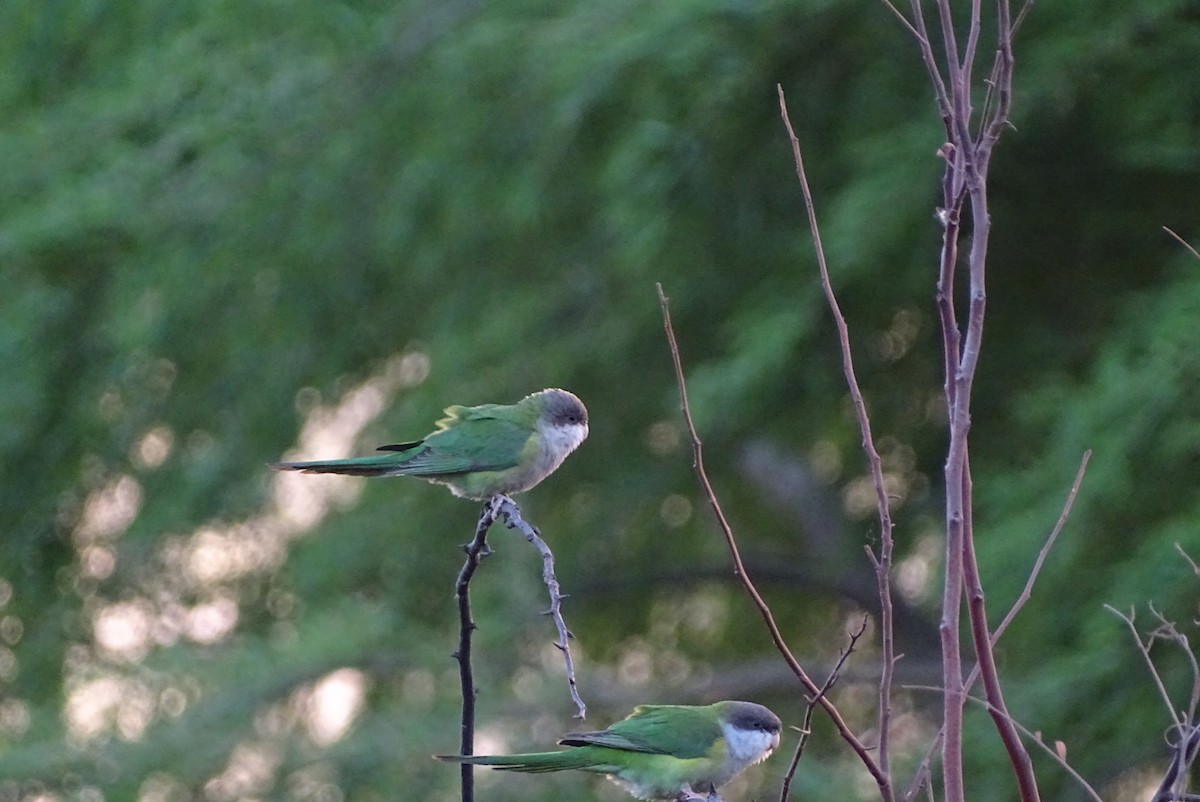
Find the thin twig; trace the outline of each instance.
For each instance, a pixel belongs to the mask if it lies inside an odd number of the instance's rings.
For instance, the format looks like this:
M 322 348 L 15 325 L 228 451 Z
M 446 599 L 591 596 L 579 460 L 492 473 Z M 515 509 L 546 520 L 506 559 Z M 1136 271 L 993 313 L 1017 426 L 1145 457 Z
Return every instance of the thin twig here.
M 1149 654 L 1149 645 L 1143 642 L 1135 624 L 1135 614 L 1132 609 L 1127 616 L 1110 605 L 1104 604 L 1105 608 L 1126 623 L 1151 674 L 1153 680 L 1163 700 L 1176 729 L 1181 731 L 1185 724 L 1179 717 L 1174 709 L 1173 704 L 1160 676 Z
M 798 744 L 788 770 L 785 775 L 779 798 L 780 802 L 786 802 L 794 776 L 808 740 L 811 735 L 811 724 L 814 711 L 820 698 L 824 697 L 837 681 L 846 662 L 855 649 L 857 642 L 866 630 L 868 618 L 865 614 L 860 626 L 850 634 L 848 644 L 841 652 L 838 659 L 820 689 L 818 696 L 807 700 L 805 714 L 802 726 L 799 730 L 800 736 Z
M 1034 5 L 1035 0 L 1025 0 L 1012 25 L 1012 32 L 1014 37 L 1021 27 L 1027 15 Z
M 962 78 L 964 85 L 970 86 L 982 24 L 981 15 L 981 0 L 971 0 L 971 7 L 967 41 L 962 60 L 963 69 Z
M 1012 79 L 1014 64 L 1012 44 L 1016 29 L 1011 19 L 1009 0 L 998 0 L 997 5 L 997 49 L 992 72 L 992 88 L 996 91 L 997 103 L 983 134 L 978 141 L 976 152 L 978 175 L 982 178 L 986 174 L 992 150 L 1005 126 L 1009 124 L 1012 98 Z M 1018 13 L 1023 14 L 1028 4 Z
M 932 799 L 932 761 L 933 757 L 941 747 L 944 736 L 944 729 L 940 729 L 932 741 L 926 754 L 918 766 L 908 788 L 903 797 L 904 802 L 913 802 L 922 788 L 926 789 Z
M 1059 516 L 1049 536 L 1039 552 L 1022 591 L 1012 605 L 1002 621 L 991 634 L 991 640 L 993 647 L 1031 596 L 1033 588 L 1049 553 L 1068 519 L 1079 491 L 1093 451 L 1089 449 L 1084 452 L 1073 482 Z M 969 691 L 978 673 L 977 665 L 968 677 L 965 686 Z
M 922 35 L 904 15 L 894 3 L 890 0 L 881 0 L 892 12 L 906 29 L 917 39 L 919 43 L 923 43 L 923 39 Z
M 924 15 L 921 0 L 910 0 L 910 4 L 913 14 L 912 28 L 916 30 L 921 57 L 935 91 L 935 97 L 943 123 L 949 131 L 953 115 L 950 99 L 950 95 L 944 78 L 937 64 Z
M 1200 253 L 1189 243 L 1173 230 L 1166 226 L 1161 227 L 1173 238 L 1189 251 L 1194 256 L 1198 259 L 1200 259 Z
M 1157 791 L 1151 802 L 1169 802 L 1200 799 L 1198 795 L 1188 793 L 1187 789 L 1192 765 L 1200 752 L 1200 728 L 1196 721 L 1197 708 L 1200 704 L 1200 665 L 1186 636 L 1169 620 L 1151 604 L 1150 611 L 1159 623 L 1143 641 L 1135 626 L 1133 609 L 1126 615 L 1105 604 L 1108 609 L 1126 623 L 1149 670 L 1153 680 L 1168 709 L 1173 722 L 1172 760 Z M 1178 646 L 1187 659 L 1192 675 L 1192 687 L 1187 706 L 1184 710 L 1176 712 L 1161 676 L 1149 652 L 1157 640 L 1165 640 Z M 1200 574 L 1196 562 L 1176 543 L 1177 549 L 1194 573 Z
M 561 603 L 565 596 L 561 593 L 554 569 L 554 557 L 549 547 L 540 536 L 539 530 L 524 520 L 518 506 L 508 496 L 500 496 L 499 516 L 503 518 L 507 527 L 519 529 L 531 544 L 537 549 L 543 560 L 543 581 L 547 588 L 550 599 L 550 605 L 546 613 L 551 616 L 557 629 L 558 639 L 554 644 L 563 654 L 566 676 L 571 697 L 577 708 L 577 718 L 582 719 L 586 717 L 587 707 L 579 694 L 569 642 L 573 635 L 566 625 L 561 612 Z
M 1183 558 L 1190 566 L 1194 574 L 1200 577 L 1200 566 L 1186 552 L 1178 542 L 1174 544 L 1176 549 Z
M 1159 640 L 1169 641 L 1179 647 L 1192 670 L 1192 693 L 1189 697 L 1187 709 L 1182 714 L 1183 726 L 1175 726 L 1177 741 L 1172 746 L 1171 761 L 1151 802 L 1170 802 L 1174 800 L 1188 800 L 1196 795 L 1187 794 L 1188 780 L 1192 773 L 1192 765 L 1200 748 L 1200 729 L 1196 724 L 1196 705 L 1200 704 L 1200 664 L 1196 663 L 1196 657 L 1188 643 L 1188 638 L 1175 627 L 1175 622 L 1168 621 L 1163 614 L 1150 605 L 1150 610 L 1159 623 L 1151 634 L 1146 646 L 1147 656 L 1154 641 Z M 1184 552 L 1189 564 L 1195 565 L 1191 560 Z
M 1200 702 L 1200 665 L 1190 646 L 1188 639 L 1183 633 L 1179 632 L 1173 621 L 1167 620 L 1151 603 L 1150 608 L 1152 612 L 1161 623 L 1152 634 L 1156 639 L 1170 641 L 1180 648 L 1188 662 L 1193 678 L 1193 684 L 1187 708 L 1183 716 L 1184 720 L 1190 724 L 1194 723 L 1196 716 L 1197 706 Z
M 777 84 L 780 112 L 791 144 L 796 171 L 801 188 L 817 260 L 822 288 L 838 331 L 843 371 L 852 400 L 860 432 L 862 449 L 867 458 L 875 494 L 880 528 L 880 551 L 878 558 L 871 556 L 876 575 L 880 604 L 880 629 L 882 648 L 882 660 L 878 702 L 878 763 L 881 774 L 889 779 L 887 786 L 880 789 L 885 801 L 892 798 L 890 779 L 890 730 L 892 681 L 895 663 L 893 613 L 890 583 L 893 549 L 893 525 L 890 514 L 888 494 L 884 482 L 882 461 L 875 446 L 866 404 L 856 376 L 849 336 L 848 326 L 834 292 L 824 252 L 811 191 L 804 168 L 801 149 L 790 119 L 782 86 Z
M 467 557 L 458 575 L 455 586 L 460 622 L 459 646 L 452 655 L 459 665 L 462 700 L 460 754 L 471 756 L 474 752 L 475 704 L 477 691 L 474 684 L 471 657 L 472 635 L 476 627 L 472 618 L 469 594 L 469 584 L 480 562 L 492 552 L 485 541 L 488 531 L 496 519 L 499 508 L 498 496 L 486 502 L 480 514 L 473 540 L 463 547 Z M 461 802 L 474 802 L 473 764 L 463 762 L 460 767 L 461 777 Z
M 660 284 L 656 284 L 667 339 L 672 358 L 681 400 L 681 409 L 693 448 L 693 467 L 704 493 L 721 529 L 732 560 L 735 574 L 746 590 L 765 623 L 775 646 L 793 673 L 800 681 L 809 695 L 817 699 L 841 736 L 855 752 L 884 794 L 884 800 L 891 801 L 889 780 L 882 772 L 868 749 L 851 730 L 834 704 L 826 697 L 820 695 L 820 689 L 800 664 L 786 643 L 769 607 L 746 572 L 733 531 L 721 508 L 705 471 L 702 454 L 702 443 L 696 430 L 688 402 L 680 354 L 671 323 L 668 300 Z

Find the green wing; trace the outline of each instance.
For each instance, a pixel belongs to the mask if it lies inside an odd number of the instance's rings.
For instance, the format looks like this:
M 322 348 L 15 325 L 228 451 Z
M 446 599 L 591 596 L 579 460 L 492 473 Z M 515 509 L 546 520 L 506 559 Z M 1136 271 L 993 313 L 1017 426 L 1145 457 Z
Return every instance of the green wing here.
M 406 474 L 421 476 L 439 476 L 467 472 L 504 470 L 516 465 L 532 433 L 532 427 L 523 427 L 502 412 L 509 409 L 496 404 L 473 407 L 452 406 L 446 409 L 446 417 L 437 422 L 438 430 L 418 442 L 384 446 L 379 450 L 405 452 L 405 457 L 397 461 Z
M 603 731 L 569 734 L 559 741 L 560 745 L 573 746 L 595 745 L 630 751 L 669 755 L 682 759 L 689 759 L 705 757 L 713 742 L 722 735 L 718 718 L 709 708 L 701 707 L 661 705 L 643 705 L 636 708 L 630 716 Z

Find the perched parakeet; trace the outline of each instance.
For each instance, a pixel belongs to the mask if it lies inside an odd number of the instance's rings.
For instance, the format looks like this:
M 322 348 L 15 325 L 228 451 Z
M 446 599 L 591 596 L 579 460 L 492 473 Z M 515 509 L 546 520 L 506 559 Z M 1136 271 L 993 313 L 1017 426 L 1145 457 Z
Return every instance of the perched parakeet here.
M 558 743 L 572 748 L 561 751 L 507 755 L 437 756 L 441 760 L 487 766 L 495 769 L 537 773 L 572 769 L 607 775 L 637 798 L 645 800 L 671 800 L 710 792 L 723 786 L 744 769 L 767 758 L 780 743 L 781 720 L 763 705 L 741 701 L 722 701 L 707 706 L 641 705 L 628 717 L 601 731 L 567 734 Z
M 388 454 L 340 460 L 274 463 L 272 469 L 363 476 L 415 476 L 448 486 L 455 495 L 476 500 L 527 491 L 545 479 L 588 435 L 588 412 L 578 397 L 562 389 L 548 389 L 532 394 L 511 405 L 449 406 L 434 432 L 419 440 L 379 447 Z

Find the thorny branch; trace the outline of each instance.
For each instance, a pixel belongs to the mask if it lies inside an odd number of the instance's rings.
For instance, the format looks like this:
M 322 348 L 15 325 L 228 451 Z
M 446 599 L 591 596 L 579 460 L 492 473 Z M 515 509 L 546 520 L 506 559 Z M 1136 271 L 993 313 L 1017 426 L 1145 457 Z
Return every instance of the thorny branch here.
M 581 720 L 586 715 L 586 706 L 579 694 L 568 642 L 572 636 L 561 615 L 562 595 L 555 575 L 553 555 L 536 528 L 524 520 L 517 505 L 508 496 L 498 495 L 486 501 L 477 522 L 475 536 L 471 542 L 463 546 L 467 556 L 456 580 L 455 589 L 459 612 L 460 627 L 458 648 L 452 655 L 459 665 L 462 700 L 460 755 L 474 754 L 475 704 L 477 693 L 473 678 L 472 655 L 472 636 L 476 626 L 472 617 L 469 593 L 471 580 L 481 561 L 492 553 L 486 541 L 489 528 L 500 518 L 507 527 L 519 529 L 543 557 L 543 578 L 551 599 L 548 614 L 552 616 L 560 637 L 555 645 L 563 652 L 569 689 Z M 461 763 L 461 802 L 474 802 L 473 764 Z
M 586 705 L 579 694 L 569 642 L 573 635 L 567 627 L 561 613 L 561 603 L 565 596 L 561 593 L 554 569 L 554 557 L 548 545 L 541 539 L 539 530 L 524 520 L 517 505 L 508 497 L 500 496 L 499 513 L 508 528 L 517 528 L 538 551 L 543 560 L 543 581 L 547 588 L 551 603 L 545 614 L 552 616 L 559 638 L 554 644 L 563 654 L 566 676 L 571 697 L 577 708 L 577 717 L 583 720 L 586 716 Z
M 475 703 L 477 692 L 474 684 L 471 652 L 473 631 L 477 628 L 472 617 L 469 593 L 470 582 L 482 559 L 492 553 L 486 542 L 487 534 L 498 513 L 499 497 L 494 497 L 485 504 L 480 514 L 473 540 L 463 547 L 467 557 L 456 579 L 455 588 L 459 611 L 460 628 L 458 648 L 452 655 L 459 665 L 462 700 L 460 754 L 469 755 L 474 754 Z M 461 802 L 474 802 L 473 765 L 468 762 L 460 765 L 461 779 Z

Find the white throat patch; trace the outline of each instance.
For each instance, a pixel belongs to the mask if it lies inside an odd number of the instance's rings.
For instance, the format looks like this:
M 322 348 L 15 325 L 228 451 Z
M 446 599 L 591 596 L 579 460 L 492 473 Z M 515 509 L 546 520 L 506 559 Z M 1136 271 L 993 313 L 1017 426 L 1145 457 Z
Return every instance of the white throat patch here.
M 747 766 L 765 760 L 779 744 L 779 734 L 758 730 L 739 729 L 727 724 L 721 724 L 726 741 L 729 761 L 736 766 L 735 772 Z
M 546 460 L 551 463 L 549 470 L 557 468 L 567 456 L 577 448 L 586 438 L 588 434 L 588 427 L 586 423 L 572 424 L 563 426 L 545 425 L 539 422 L 539 426 L 542 442 L 542 452 Z

